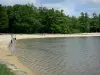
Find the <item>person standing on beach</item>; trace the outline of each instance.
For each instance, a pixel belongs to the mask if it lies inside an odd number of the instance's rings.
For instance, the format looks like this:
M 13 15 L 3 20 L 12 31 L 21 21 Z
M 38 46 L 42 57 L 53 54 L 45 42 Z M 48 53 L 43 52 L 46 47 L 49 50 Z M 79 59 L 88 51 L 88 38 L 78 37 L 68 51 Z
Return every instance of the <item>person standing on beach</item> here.
M 13 35 L 11 33 L 11 43 L 13 43 Z
M 14 40 L 16 40 L 16 33 L 15 36 Z
M 11 33 L 11 43 L 12 43 L 16 40 L 16 36 L 15 34 L 15 39 Z
M 12 55 L 13 53 L 13 51 L 15 51 L 14 43 L 15 37 L 14 39 L 13 34 L 11 34 L 11 41 L 9 45 L 10 51 Z

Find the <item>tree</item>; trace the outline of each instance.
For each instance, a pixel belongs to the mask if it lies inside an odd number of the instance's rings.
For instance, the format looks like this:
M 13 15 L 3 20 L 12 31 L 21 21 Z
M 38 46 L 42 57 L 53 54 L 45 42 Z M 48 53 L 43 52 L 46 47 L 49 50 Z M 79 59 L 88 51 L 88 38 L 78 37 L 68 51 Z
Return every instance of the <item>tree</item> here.
M 4 33 L 2 32 L 9 32 L 7 31 L 8 27 L 8 18 L 5 6 L 2 6 L 0 3 L 0 32 Z
M 98 30 L 100 33 L 100 15 L 99 13 L 98 20 Z
M 79 33 L 80 31 L 79 24 L 79 20 L 74 16 L 72 16 L 69 20 L 70 30 L 71 28 L 71 33 Z
M 81 32 L 85 32 L 85 16 L 83 12 L 81 12 L 81 16 L 79 18 L 80 26 L 80 30 Z
M 85 16 L 85 32 L 90 32 L 90 19 L 88 13 L 86 11 Z
M 99 25 L 98 17 L 96 13 L 93 13 L 93 18 L 91 20 L 91 32 L 97 32 L 98 30 L 98 26 L 99 28 L 98 24 Z
M 85 13 L 81 12 L 81 15 L 77 17 L 73 16 L 72 17 L 68 15 L 66 15 L 64 14 L 64 10 L 55 10 L 54 8 L 50 9 L 49 9 L 45 7 L 40 7 L 38 8 L 36 7 L 32 4 L 26 4 L 24 5 L 16 4 L 12 6 L 4 6 L 0 5 L 0 32 L 4 32 L 17 33 L 77 33 L 82 32 L 80 33 L 89 32 L 100 32 L 100 14 L 98 15 L 95 13 L 93 13 L 93 17 L 89 17 L 88 13 L 87 12 Z
M 13 25 L 15 24 L 15 20 L 16 20 L 13 8 L 13 6 L 6 6 L 7 13 L 8 17 L 8 27 L 9 33 L 12 33 L 14 30 L 14 26 Z
M 38 20 L 38 9 L 34 6 L 31 4 L 22 5 L 16 4 L 17 5 L 12 6 L 14 7 L 10 6 L 7 7 L 8 11 L 7 11 L 9 18 L 9 31 L 11 32 L 13 32 L 16 33 L 14 32 L 19 33 L 32 33 L 37 32 L 38 26 L 39 25 L 40 25 L 39 21 Z

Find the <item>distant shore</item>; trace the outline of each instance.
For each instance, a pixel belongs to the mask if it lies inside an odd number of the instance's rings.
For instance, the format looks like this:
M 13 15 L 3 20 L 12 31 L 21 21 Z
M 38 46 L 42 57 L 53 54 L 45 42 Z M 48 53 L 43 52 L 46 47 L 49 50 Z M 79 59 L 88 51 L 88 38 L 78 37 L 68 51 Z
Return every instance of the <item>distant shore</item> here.
M 50 38 L 63 37 L 83 37 L 96 36 L 100 36 L 100 33 L 80 33 L 76 34 L 16 34 L 16 38 L 18 39 L 22 39 L 35 38 Z
M 9 49 L 8 51 L 8 46 L 9 44 L 11 39 L 11 35 L 9 34 L 3 34 L 1 35 L 0 36 L 0 60 L 6 61 L 11 64 L 13 64 L 19 69 L 26 72 L 28 75 L 35 75 L 35 72 L 34 74 L 31 70 L 21 63 L 19 61 L 17 57 L 12 55 L 13 56 L 8 56 L 11 55 L 11 53 Z M 96 36 L 100 36 L 100 33 L 80 33 L 76 34 L 16 34 L 16 38 L 17 40 L 21 39 L 36 38 L 49 38 L 64 37 L 83 37 Z

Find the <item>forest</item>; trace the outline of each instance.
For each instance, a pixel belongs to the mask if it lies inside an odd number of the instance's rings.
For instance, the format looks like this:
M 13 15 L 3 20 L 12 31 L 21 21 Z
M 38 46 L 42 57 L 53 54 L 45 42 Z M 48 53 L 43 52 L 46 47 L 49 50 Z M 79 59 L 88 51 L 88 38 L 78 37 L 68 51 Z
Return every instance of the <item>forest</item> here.
M 5 6 L 1 4 L 0 5 L 0 33 L 25 33 L 29 34 L 38 33 L 50 33 L 48 34 L 55 33 L 67 34 L 74 33 L 85 33 L 96 32 L 100 32 L 100 14 L 98 14 L 94 12 L 93 14 L 89 14 L 86 12 L 80 12 L 80 16 L 73 16 L 65 15 L 64 12 L 63 8 L 62 10 L 57 10 L 53 8 L 49 9 L 45 7 L 37 7 L 32 4 L 23 4 L 25 5 L 16 4 L 12 6 L 8 5 L 10 6 Z

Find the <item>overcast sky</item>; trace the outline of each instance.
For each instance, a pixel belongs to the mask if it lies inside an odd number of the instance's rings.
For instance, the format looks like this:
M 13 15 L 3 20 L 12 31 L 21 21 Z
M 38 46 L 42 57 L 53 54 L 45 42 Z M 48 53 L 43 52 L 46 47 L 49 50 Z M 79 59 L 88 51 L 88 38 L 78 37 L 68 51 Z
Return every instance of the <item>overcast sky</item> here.
M 71 15 L 76 15 L 76 16 L 80 15 L 80 12 L 88 12 L 90 14 L 94 13 L 92 12 L 100 13 L 100 0 L 0 0 L 0 4 L 6 5 L 21 4 L 33 3 L 35 6 L 42 6 L 40 5 L 45 6 L 48 8 L 54 8 L 59 10 L 63 9 L 65 14 L 68 15 L 73 16 Z

